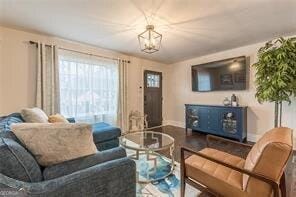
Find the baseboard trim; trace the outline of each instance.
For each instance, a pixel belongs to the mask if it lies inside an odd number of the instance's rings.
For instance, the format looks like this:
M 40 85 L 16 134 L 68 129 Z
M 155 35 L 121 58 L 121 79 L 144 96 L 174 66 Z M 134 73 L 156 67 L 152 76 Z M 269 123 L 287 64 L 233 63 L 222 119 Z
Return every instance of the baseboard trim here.
M 165 122 L 164 120 L 164 125 L 176 126 L 177 127 L 185 128 L 185 123 L 180 121 L 178 121 L 166 120 Z M 260 140 L 261 135 L 250 133 L 248 133 L 247 136 L 247 140 L 252 142 L 256 142 L 259 138 Z
M 250 133 L 247 133 L 247 141 L 253 142 L 257 142 L 261 137 L 262 135 Z
M 185 128 L 185 123 L 180 121 L 166 120 L 164 122 L 163 120 L 163 125 L 168 126 L 168 125 L 182 128 Z M 262 136 L 262 134 L 248 133 L 247 134 L 247 140 L 251 142 L 257 142 Z M 295 134 L 293 141 L 294 139 L 294 145 L 293 149 L 296 150 L 296 136 Z
M 169 126 L 173 126 L 183 128 L 185 128 L 185 123 L 180 121 L 177 121 L 167 120 L 162 123 L 166 126 L 171 125 Z

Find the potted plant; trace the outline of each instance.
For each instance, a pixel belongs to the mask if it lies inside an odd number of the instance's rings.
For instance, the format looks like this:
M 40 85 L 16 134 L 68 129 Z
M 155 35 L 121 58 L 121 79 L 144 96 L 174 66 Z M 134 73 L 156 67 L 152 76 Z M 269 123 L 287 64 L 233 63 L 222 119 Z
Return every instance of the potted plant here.
M 282 114 L 282 103 L 285 102 L 291 103 L 291 97 L 296 95 L 296 37 L 287 39 L 281 38 L 267 42 L 264 47 L 260 48 L 258 52 L 258 62 L 253 65 L 256 70 L 255 80 L 256 86 L 256 93 L 255 95 L 259 103 L 266 102 L 275 102 L 275 113 L 274 126 L 276 127 L 281 126 Z

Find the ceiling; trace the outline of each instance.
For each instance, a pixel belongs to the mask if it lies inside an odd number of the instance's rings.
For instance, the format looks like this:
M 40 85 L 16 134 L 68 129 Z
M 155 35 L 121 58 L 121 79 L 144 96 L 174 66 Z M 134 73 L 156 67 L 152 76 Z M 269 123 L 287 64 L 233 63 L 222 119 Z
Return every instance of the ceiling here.
M 279 36 L 296 34 L 296 0 L 290 0 L 205 0 L 91 0 L 0 0 L 0 24 L 6 26 L 47 34 L 93 45 L 121 52 L 127 54 L 159 61 L 166 63 L 172 63 L 187 59 L 241 46 L 268 40 Z M 163 35 L 162 45 L 160 51 L 153 54 L 146 54 L 140 51 L 137 38 L 138 34 L 144 31 L 147 23 L 155 25 L 155 30 Z

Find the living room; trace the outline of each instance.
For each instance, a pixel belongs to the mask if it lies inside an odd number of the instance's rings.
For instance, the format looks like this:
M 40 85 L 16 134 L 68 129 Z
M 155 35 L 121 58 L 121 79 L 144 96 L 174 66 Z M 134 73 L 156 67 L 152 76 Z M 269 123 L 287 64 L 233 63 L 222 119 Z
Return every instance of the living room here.
M 0 0 L 0 176 L 0 196 L 296 196 L 296 164 L 293 131 L 296 127 L 296 16 L 295 12 L 296 2 L 292 0 L 234 1 L 161 1 L 120 0 L 100 1 Z

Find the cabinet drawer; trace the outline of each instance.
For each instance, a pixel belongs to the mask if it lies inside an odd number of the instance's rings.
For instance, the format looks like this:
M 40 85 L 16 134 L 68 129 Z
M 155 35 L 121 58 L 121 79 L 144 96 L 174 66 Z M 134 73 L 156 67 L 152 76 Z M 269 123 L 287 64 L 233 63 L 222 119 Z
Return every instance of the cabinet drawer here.
M 194 129 L 198 129 L 200 127 L 199 122 L 200 122 L 199 117 L 199 112 L 198 107 L 192 106 L 186 106 L 186 127 L 189 128 Z
M 220 131 L 222 135 L 225 135 L 231 137 L 238 137 L 240 136 L 241 126 L 241 114 L 240 110 L 236 109 L 224 109 L 220 111 Z
M 203 107 L 199 107 L 198 110 L 199 121 L 200 123 L 199 125 L 200 129 L 205 130 L 207 130 L 208 124 L 208 117 L 209 113 L 207 108 Z
M 208 122 L 207 120 L 208 125 L 208 129 L 215 131 L 216 134 L 219 129 L 219 111 L 218 109 L 213 107 L 214 108 L 210 108 L 208 116 Z

